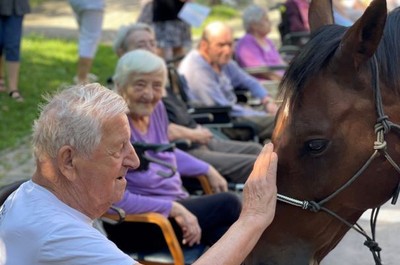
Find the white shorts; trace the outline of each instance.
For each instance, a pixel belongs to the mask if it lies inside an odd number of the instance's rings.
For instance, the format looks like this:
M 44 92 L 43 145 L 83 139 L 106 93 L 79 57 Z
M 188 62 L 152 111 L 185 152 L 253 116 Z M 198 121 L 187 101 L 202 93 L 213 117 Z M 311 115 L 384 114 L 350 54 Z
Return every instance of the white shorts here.
M 102 31 L 102 27 L 104 14 L 104 10 L 90 9 L 82 9 L 78 11 L 74 11 L 79 28 L 79 56 L 86 58 L 93 58 L 97 50 L 98 44 L 100 40 Z

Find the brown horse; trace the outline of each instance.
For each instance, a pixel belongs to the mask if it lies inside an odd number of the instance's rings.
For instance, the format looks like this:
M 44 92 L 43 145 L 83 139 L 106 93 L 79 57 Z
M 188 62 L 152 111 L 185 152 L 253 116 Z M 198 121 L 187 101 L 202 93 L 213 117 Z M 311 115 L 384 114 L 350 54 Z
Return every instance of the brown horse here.
M 398 192 L 400 170 L 396 163 L 400 163 L 400 110 L 400 8 L 387 15 L 386 0 L 374 0 L 359 20 L 349 28 L 333 25 L 332 5 L 330 0 L 315 0 L 310 4 L 309 19 L 313 37 L 291 64 L 281 84 L 283 103 L 278 115 L 273 139 L 279 158 L 277 182 L 280 202 L 278 202 L 274 221 L 264 233 L 255 248 L 243 264 L 294 265 L 316 265 L 336 246 L 350 228 L 367 209 L 379 207 Z M 374 255 L 377 264 L 379 264 L 378 249 L 371 237 L 367 243 Z M 289 201 L 285 196 L 295 199 Z

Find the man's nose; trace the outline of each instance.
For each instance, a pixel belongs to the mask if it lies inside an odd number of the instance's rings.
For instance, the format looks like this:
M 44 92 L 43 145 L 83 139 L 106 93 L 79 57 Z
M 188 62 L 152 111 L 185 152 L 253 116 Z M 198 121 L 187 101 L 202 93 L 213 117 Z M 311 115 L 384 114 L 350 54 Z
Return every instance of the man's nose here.
M 132 145 L 130 145 L 130 149 L 127 157 L 124 162 L 125 162 L 125 166 L 129 168 L 135 169 L 139 167 L 140 163 L 140 161 L 134 148 Z

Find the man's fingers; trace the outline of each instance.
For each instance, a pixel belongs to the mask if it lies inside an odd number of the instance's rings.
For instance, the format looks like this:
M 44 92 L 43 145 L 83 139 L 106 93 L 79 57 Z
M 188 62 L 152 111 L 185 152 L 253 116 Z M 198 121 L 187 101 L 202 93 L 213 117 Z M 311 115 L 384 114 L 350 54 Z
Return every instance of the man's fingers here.
M 267 180 L 271 186 L 272 185 L 275 186 L 276 184 L 276 178 L 277 170 L 278 158 L 277 154 L 273 152 L 270 157 L 270 161 L 267 173 Z
M 250 176 L 260 177 L 265 176 L 266 169 L 270 168 L 269 167 L 270 162 L 271 158 L 271 154 L 273 153 L 273 144 L 271 143 L 267 143 L 263 148 L 261 152 L 255 162 L 253 169 Z

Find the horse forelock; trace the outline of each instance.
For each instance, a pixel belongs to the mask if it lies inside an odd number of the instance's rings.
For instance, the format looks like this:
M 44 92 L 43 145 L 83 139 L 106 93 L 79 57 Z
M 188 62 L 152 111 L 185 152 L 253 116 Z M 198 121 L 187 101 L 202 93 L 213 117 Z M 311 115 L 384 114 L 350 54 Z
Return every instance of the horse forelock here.
M 392 89 L 396 93 L 400 93 L 400 26 L 400 6 L 389 13 L 386 23 L 382 39 L 377 49 L 376 54 L 380 70 L 380 79 L 386 84 L 388 88 Z

